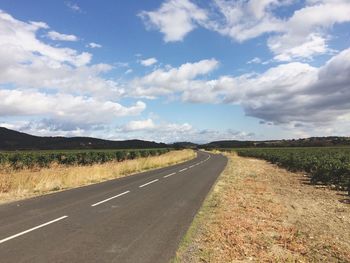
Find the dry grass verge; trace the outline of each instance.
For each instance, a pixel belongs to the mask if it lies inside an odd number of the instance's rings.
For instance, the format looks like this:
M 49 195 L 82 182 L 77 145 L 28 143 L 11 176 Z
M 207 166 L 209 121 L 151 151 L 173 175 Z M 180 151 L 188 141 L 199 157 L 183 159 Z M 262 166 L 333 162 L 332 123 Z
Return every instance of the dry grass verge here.
M 350 262 L 350 205 L 339 201 L 346 196 L 345 192 L 337 192 L 324 188 L 320 189 L 305 183 L 306 177 L 299 173 L 292 173 L 261 160 L 240 157 L 230 154 L 228 165 L 202 207 L 181 245 L 174 262 L 310 262 Z
M 194 158 L 196 154 L 193 150 L 182 150 L 180 151 L 172 151 L 162 155 L 123 161 L 119 162 L 115 161 L 102 164 L 96 164 L 88 166 L 65 166 L 53 165 L 49 168 L 37 169 L 30 169 L 18 171 L 0 171 L 0 203 L 8 202 L 33 196 L 40 195 L 50 192 L 81 186 L 121 177 L 148 170 L 163 167 L 185 161 Z

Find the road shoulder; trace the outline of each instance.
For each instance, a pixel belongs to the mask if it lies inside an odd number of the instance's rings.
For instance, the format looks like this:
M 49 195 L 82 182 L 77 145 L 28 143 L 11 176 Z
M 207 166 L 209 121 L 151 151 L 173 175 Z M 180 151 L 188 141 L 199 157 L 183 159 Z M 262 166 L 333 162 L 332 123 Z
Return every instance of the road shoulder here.
M 350 262 L 350 206 L 340 201 L 347 193 L 333 191 L 326 188 L 317 188 L 307 184 L 306 177 L 299 173 L 292 173 L 263 161 L 250 158 L 244 158 L 229 154 L 229 163 L 201 208 L 181 244 L 174 262 L 240 262 L 244 261 L 263 262 L 320 262 Z

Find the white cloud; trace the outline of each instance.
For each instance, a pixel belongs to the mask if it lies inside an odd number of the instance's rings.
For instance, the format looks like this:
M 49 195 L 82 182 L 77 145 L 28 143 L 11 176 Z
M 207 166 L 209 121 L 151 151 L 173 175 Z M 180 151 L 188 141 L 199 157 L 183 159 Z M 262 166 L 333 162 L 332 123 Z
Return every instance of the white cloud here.
M 152 119 L 145 119 L 147 120 L 131 121 L 125 125 L 122 129 L 122 130 L 126 132 L 135 131 L 141 131 L 153 129 L 156 127 Z
M 34 22 L 29 23 L 23 22 L 15 19 L 10 15 L 0 10 L 0 44 L 2 47 L 2 53 L 6 53 L 5 50 L 9 49 L 16 56 L 12 60 L 17 63 L 27 63 L 36 58 L 46 59 L 49 64 L 68 63 L 75 66 L 80 66 L 88 64 L 91 59 L 91 54 L 86 52 L 79 53 L 75 50 L 68 48 L 59 48 L 48 45 L 37 39 L 36 34 L 38 30 L 43 28 L 43 23 Z
M 130 85 L 138 88 L 130 90 L 130 96 L 151 97 L 167 96 L 173 99 L 179 99 L 192 103 L 230 103 L 242 106 L 246 115 L 260 119 L 266 122 L 287 127 L 296 127 L 299 131 L 303 129 L 310 131 L 324 127 L 325 131 L 330 127 L 338 126 L 345 127 L 339 124 L 349 117 L 350 107 L 350 74 L 350 48 L 332 57 L 324 66 L 315 67 L 303 62 L 293 62 L 279 65 L 271 68 L 261 73 L 253 73 L 236 76 L 222 76 L 216 79 L 198 79 L 199 76 L 207 74 L 217 67 L 218 62 L 214 60 L 205 60 L 195 63 L 187 63 L 178 68 L 164 69 L 158 69 L 140 79 L 135 79 Z
M 149 67 L 147 66 L 151 66 L 158 62 L 156 58 L 152 57 L 153 58 L 149 58 L 144 60 L 140 60 L 140 63 L 144 66 Z
M 296 10 L 288 17 L 279 17 L 277 14 L 279 9 L 289 5 L 293 7 L 294 1 L 286 0 L 249 0 L 245 1 L 227 0 L 213 0 L 209 8 L 205 9 L 199 7 L 188 0 L 174 0 L 170 1 L 165 1 L 158 10 L 147 12 L 142 12 L 141 16 L 149 27 L 153 27 L 163 33 L 166 41 L 177 41 L 181 40 L 198 25 L 232 39 L 236 41 L 241 42 L 268 34 L 268 46 L 274 55 L 275 59 L 279 61 L 285 61 L 310 59 L 314 56 L 333 52 L 328 46 L 329 30 L 336 24 L 350 22 L 350 2 L 347 0 L 338 0 L 330 1 L 322 0 L 318 1 L 316 0 L 306 1 L 302 7 Z
M 136 133 L 138 138 L 141 138 L 147 140 L 153 140 L 156 138 L 157 141 L 170 143 L 174 142 L 183 141 L 188 141 L 202 143 L 206 143 L 211 141 L 220 140 L 247 139 L 252 138 L 255 134 L 246 132 L 238 131 L 230 129 L 222 131 L 206 129 L 202 130 L 194 128 L 191 124 L 187 123 L 172 123 L 166 122 L 156 123 L 151 119 L 145 119 L 147 120 L 136 121 L 132 121 L 117 130 L 118 134 L 118 138 L 134 138 Z
M 164 42 L 181 41 L 187 34 L 195 28 L 197 24 L 207 19 L 207 15 L 205 11 L 189 1 L 190 0 L 166 0 L 161 6 L 158 10 L 149 12 L 145 11 L 138 14 L 143 20 L 148 28 L 155 28 L 164 34 Z
M 128 107 L 123 106 L 118 103 L 112 101 L 100 100 L 92 98 L 60 93 L 56 94 L 48 94 L 37 91 L 28 91 L 4 89 L 0 89 L 0 96 L 2 99 L 0 102 L 0 116 L 4 117 L 13 116 L 46 116 L 49 118 L 57 120 L 57 122 L 70 122 L 82 124 L 90 124 L 107 123 L 118 117 L 137 115 L 146 109 L 146 104 L 140 101 L 136 102 L 135 105 Z
M 254 38 L 266 33 L 273 32 L 279 32 L 283 26 L 280 19 L 273 16 L 270 12 L 282 4 L 276 0 L 264 0 L 234 1 L 214 0 L 215 6 L 214 12 L 221 18 L 217 19 L 212 19 L 207 23 L 204 26 L 209 29 L 231 38 L 238 42 L 242 42 L 249 39 Z
M 65 4 L 68 8 L 75 12 L 80 13 L 82 13 L 82 9 L 78 5 L 77 3 L 69 2 L 71 1 L 66 1 Z
M 130 85 L 132 89 L 129 91 L 131 96 L 136 96 L 147 97 L 151 98 L 162 95 L 170 94 L 174 92 L 181 91 L 185 90 L 188 86 L 189 81 L 194 79 L 200 76 L 205 75 L 209 73 L 218 67 L 218 61 L 214 59 L 208 59 L 193 63 L 186 63 L 177 68 L 163 69 L 158 69 L 147 75 L 141 78 L 134 79 Z
M 88 44 L 88 47 L 93 48 L 100 48 L 103 46 L 97 43 L 92 42 Z
M 138 115 L 145 110 L 146 104 L 140 101 L 130 106 L 124 106 L 117 102 L 125 92 L 115 80 L 107 79 L 102 76 L 114 68 L 108 64 L 90 64 L 92 54 L 85 52 L 81 52 L 68 48 L 52 46 L 37 37 L 38 32 L 46 30 L 50 27 L 45 22 L 24 22 L 16 19 L 7 13 L 0 10 L 0 117 L 7 119 L 33 119 L 33 121 L 26 121 L 27 129 L 34 131 L 50 132 L 59 131 L 75 131 L 80 132 L 95 129 L 97 125 L 108 125 L 121 117 Z
M 318 68 L 305 63 L 295 62 L 284 64 L 271 68 L 260 74 L 247 74 L 236 77 L 227 76 L 214 80 L 195 82 L 194 85 L 201 87 L 205 94 L 204 98 L 198 101 L 208 102 L 208 98 L 212 98 L 212 101 L 237 104 L 242 106 L 246 115 L 258 118 L 267 122 L 282 125 L 286 127 L 294 126 L 311 130 L 321 127 L 343 127 L 342 123 L 344 120 L 345 116 L 349 116 L 350 108 L 350 74 L 350 47 L 336 55 L 328 61 L 325 65 Z M 183 96 L 182 98 L 188 101 L 189 97 Z M 191 87 L 193 83 L 188 84 Z M 195 91 L 191 94 L 197 94 Z
M 77 36 L 73 35 L 64 34 L 54 31 L 49 31 L 47 34 L 47 35 L 51 40 L 60 41 L 73 41 L 71 42 L 77 41 L 79 40 Z
M 258 57 L 254 57 L 254 58 L 248 61 L 247 64 L 261 64 L 262 62 L 262 60 Z
M 287 34 L 281 36 L 271 37 L 268 42 L 269 47 L 276 55 L 273 59 L 280 61 L 289 61 L 300 58 L 309 59 L 316 55 L 324 54 L 330 51 L 326 43 L 326 39 L 319 35 L 312 33 L 302 40 L 291 40 L 290 36 Z
M 125 72 L 126 75 L 130 74 L 134 71 L 131 69 L 127 69 Z
M 305 6 L 296 11 L 289 17 L 285 19 L 281 19 L 275 16 L 273 11 L 278 9 L 281 5 L 293 3 L 290 1 L 280 1 L 272 0 L 260 1 L 252 0 L 244 2 L 226 1 L 221 1 L 216 1 L 220 11 L 226 19 L 222 23 L 215 21 L 208 25 L 207 27 L 220 33 L 229 36 L 235 40 L 242 41 L 260 36 L 265 33 L 275 33 L 275 35 L 270 36 L 268 40 L 268 46 L 274 54 L 276 59 L 282 61 L 289 61 L 295 59 L 309 59 L 316 55 L 324 54 L 331 51 L 327 44 L 327 30 L 331 28 L 334 24 L 350 22 L 350 4 L 348 0 L 326 1 L 308 1 Z
M 49 29 L 49 27 L 45 22 L 37 21 L 30 21 L 29 23 L 35 26 L 36 28 L 41 29 Z
M 333 51 L 328 46 L 327 41 L 329 37 L 327 34 L 328 30 L 336 24 L 350 22 L 350 2 L 341 0 L 337 1 L 318 1 L 297 11 L 285 22 L 284 29 L 282 34 L 270 37 L 268 41 L 268 45 L 270 49 L 275 55 L 275 59 L 282 61 L 288 61 L 295 59 L 305 58 L 309 59 L 316 55 L 328 53 Z
M 28 23 L 17 20 L 5 12 L 0 11 L 0 85 L 10 83 L 16 86 L 32 88 L 43 88 L 69 92 L 73 92 L 88 95 L 94 94 L 97 96 L 122 96 L 123 90 L 115 81 L 102 78 L 101 75 L 111 70 L 113 67 L 107 64 L 101 64 L 89 65 L 92 57 L 90 53 L 84 52 L 80 53 L 74 49 L 57 47 L 49 45 L 38 39 L 36 35 L 38 30 L 48 28 L 47 24 L 40 22 L 30 22 Z

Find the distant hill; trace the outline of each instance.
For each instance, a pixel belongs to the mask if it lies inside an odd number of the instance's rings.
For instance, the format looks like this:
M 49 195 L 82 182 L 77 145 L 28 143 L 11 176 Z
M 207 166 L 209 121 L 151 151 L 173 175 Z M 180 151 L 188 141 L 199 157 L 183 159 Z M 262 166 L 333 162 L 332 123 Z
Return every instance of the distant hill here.
M 85 137 L 43 137 L 35 136 L 20 132 L 1 127 L 0 128 L 0 150 L 43 150 L 88 149 L 125 149 L 160 148 L 165 148 L 169 146 L 165 144 L 147 141 L 137 140 L 114 141 Z
M 350 146 L 350 137 L 342 137 L 332 136 L 330 137 L 313 137 L 300 139 L 282 140 L 258 141 L 241 141 L 233 140 L 217 141 L 211 142 L 207 144 L 201 146 L 207 149 L 222 148 L 235 148 L 258 147 L 320 147 L 343 146 Z
M 235 148 L 258 147 L 313 147 L 350 146 L 350 137 L 339 137 L 335 136 L 329 137 L 315 137 L 299 139 L 285 140 L 250 141 L 227 140 L 211 142 L 207 144 L 200 145 L 190 142 L 177 142 L 170 144 L 152 142 L 152 141 L 135 140 L 115 141 L 86 137 L 39 137 L 1 127 L 0 128 L 0 150 L 6 150 L 10 151 L 15 150 L 67 150 L 90 149 L 131 149 L 154 148 L 173 148 L 177 149 L 192 148 L 203 148 L 207 149 L 222 148 Z
M 194 149 L 198 147 L 198 144 L 197 144 L 190 142 L 176 142 L 168 145 L 171 146 L 169 147 L 176 149 L 187 149 L 189 148 Z

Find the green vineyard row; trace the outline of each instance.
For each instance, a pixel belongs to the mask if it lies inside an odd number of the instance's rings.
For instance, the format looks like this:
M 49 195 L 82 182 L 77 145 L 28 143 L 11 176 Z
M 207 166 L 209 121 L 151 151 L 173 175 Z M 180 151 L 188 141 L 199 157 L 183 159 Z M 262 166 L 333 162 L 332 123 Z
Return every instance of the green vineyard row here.
M 241 156 L 252 157 L 266 160 L 270 162 L 293 171 L 303 171 L 307 173 L 311 176 L 311 183 L 320 183 L 330 185 L 334 185 L 343 190 L 347 189 L 350 195 L 350 148 L 297 148 L 281 149 L 283 148 L 275 149 L 259 149 L 240 149 L 234 150 Z
M 169 149 L 144 149 L 140 150 L 105 150 L 99 151 L 95 150 L 91 151 L 65 151 L 61 152 L 57 151 L 37 152 L 8 152 L 0 153 L 0 167 L 10 167 L 16 169 L 39 167 L 49 167 L 51 164 L 56 163 L 62 165 L 89 165 L 99 163 L 104 163 L 110 161 L 120 161 L 142 157 L 154 156 L 163 154 L 169 152 Z

